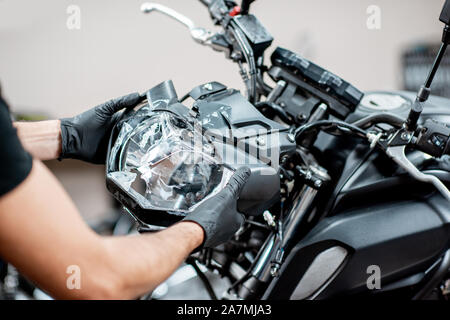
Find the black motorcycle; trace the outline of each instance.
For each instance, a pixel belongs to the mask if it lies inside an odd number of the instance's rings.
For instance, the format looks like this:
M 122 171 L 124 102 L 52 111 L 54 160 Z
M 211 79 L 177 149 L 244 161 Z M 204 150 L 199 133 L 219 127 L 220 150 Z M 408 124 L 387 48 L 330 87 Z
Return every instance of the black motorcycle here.
M 179 221 L 203 201 L 220 191 L 236 168 L 244 165 L 250 167 L 252 174 L 239 199 L 238 208 L 246 217 L 246 223 L 229 242 L 217 248 L 205 249 L 190 256 L 187 261 L 198 273 L 212 299 L 217 299 L 217 293 L 200 270 L 206 268 L 228 279 L 231 284 L 220 299 L 283 299 L 374 298 L 433 299 L 448 300 L 450 296 L 450 131 L 450 100 L 430 95 L 430 86 L 450 40 L 450 0 L 446 2 L 440 18 L 445 24 L 442 45 L 428 78 L 417 94 L 406 92 L 362 92 L 341 78 L 288 49 L 276 48 L 271 55 L 270 65 L 264 65 L 264 55 L 274 39 L 250 11 L 251 0 L 244 0 L 240 5 L 230 0 L 201 0 L 222 32 L 215 33 L 196 27 L 192 21 L 171 9 L 155 3 L 146 3 L 140 8 L 144 13 L 161 12 L 185 24 L 196 42 L 225 53 L 225 57 L 238 64 L 246 89 L 245 95 L 218 82 L 204 83 L 179 99 L 172 81 L 165 81 L 147 92 L 145 101 L 135 109 L 125 113 L 112 132 L 107 160 L 106 177 L 108 189 L 134 219 L 140 232 L 151 232 L 163 229 Z
M 441 48 L 427 80 L 416 95 L 409 92 L 362 92 L 341 78 L 288 49 L 276 48 L 271 55 L 271 65 L 264 65 L 264 54 L 274 40 L 257 18 L 249 12 L 252 1 L 243 1 L 239 7 L 233 0 L 203 0 L 214 22 L 222 31 L 215 34 L 197 27 L 188 18 L 160 4 L 146 3 L 140 8 L 144 13 L 161 12 L 186 25 L 195 41 L 224 53 L 227 58 L 237 63 L 246 86 L 246 95 L 215 81 L 201 85 L 179 99 L 171 80 L 164 82 L 145 93 L 147 99 L 134 110 L 124 113 L 111 135 L 106 174 L 108 189 L 136 221 L 140 232 L 156 231 L 174 224 L 204 200 L 221 190 L 234 170 L 243 165 L 250 167 L 252 174 L 238 202 L 239 211 L 245 213 L 246 222 L 231 241 L 217 248 L 201 250 L 187 260 L 200 274 L 212 298 L 217 299 L 217 294 L 198 266 L 216 271 L 232 283 L 221 299 L 319 299 L 343 297 L 373 298 L 448 299 L 450 291 L 450 192 L 448 188 L 450 181 L 450 100 L 429 95 L 431 84 L 450 39 L 450 0 L 446 1 L 441 17 L 445 25 Z M 266 82 L 267 77 L 274 81 L 272 86 Z

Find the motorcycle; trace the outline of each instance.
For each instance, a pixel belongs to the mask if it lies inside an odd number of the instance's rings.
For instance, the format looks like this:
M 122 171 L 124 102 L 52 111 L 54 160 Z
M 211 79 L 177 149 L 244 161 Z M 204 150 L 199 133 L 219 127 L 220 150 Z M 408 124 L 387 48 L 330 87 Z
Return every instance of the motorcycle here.
M 245 224 L 228 243 L 216 248 L 207 248 L 191 255 L 187 261 L 198 273 L 212 299 L 218 299 L 217 292 L 202 273 L 204 269 L 215 271 L 232 284 L 219 298 L 251 300 L 288 300 L 346 298 L 449 299 L 450 295 L 450 130 L 450 100 L 430 95 L 430 86 L 450 39 L 450 0 L 446 2 L 440 18 L 445 24 L 441 50 L 425 83 L 416 95 L 410 92 L 362 92 L 345 80 L 297 54 L 284 48 L 276 48 L 271 55 L 270 65 L 265 64 L 265 53 L 274 39 L 250 9 L 253 0 L 243 0 L 240 5 L 230 0 L 201 0 L 221 32 L 214 33 L 198 27 L 188 18 L 169 8 L 155 3 L 144 3 L 140 9 L 145 13 L 161 12 L 185 25 L 196 42 L 220 52 L 238 65 L 246 88 L 245 95 L 218 82 L 204 83 L 179 99 L 172 81 L 166 81 L 146 92 L 146 100 L 133 110 L 124 113 L 111 134 L 106 169 L 107 188 L 135 221 L 140 232 L 154 232 L 173 225 L 201 203 L 221 190 L 235 169 L 245 165 L 253 172 L 238 201 L 238 210 L 246 215 Z
M 172 81 L 165 81 L 147 92 L 145 101 L 134 110 L 124 113 L 114 130 L 110 140 L 106 174 L 107 188 L 135 220 L 140 232 L 153 232 L 174 224 L 203 201 L 221 190 L 234 170 L 243 165 L 250 167 L 252 174 L 238 201 L 238 209 L 247 216 L 245 224 L 229 242 L 217 248 L 208 248 L 190 256 L 187 262 L 195 268 L 212 298 L 217 299 L 216 293 L 199 266 L 217 272 L 233 284 L 222 294 L 221 299 L 323 299 L 343 297 L 360 297 L 426 299 L 448 299 L 450 290 L 449 268 L 450 194 L 450 126 L 450 100 L 430 95 L 431 83 L 450 39 L 450 0 L 446 2 L 440 18 L 445 24 L 442 47 L 428 78 L 416 96 L 410 92 L 362 92 L 341 78 L 295 53 L 283 48 L 276 48 L 271 57 L 271 66 L 264 65 L 264 54 L 274 40 L 255 15 L 250 14 L 251 1 L 244 0 L 239 7 L 233 0 L 202 0 L 215 24 L 221 27 L 221 32 L 213 33 L 197 26 L 188 18 L 167 7 L 153 3 L 144 3 L 140 9 L 145 13 L 160 12 L 184 24 L 196 42 L 224 53 L 227 58 L 238 64 L 246 89 L 245 95 L 216 81 L 201 85 L 179 99 Z M 264 80 L 269 77 L 276 84 L 271 86 Z

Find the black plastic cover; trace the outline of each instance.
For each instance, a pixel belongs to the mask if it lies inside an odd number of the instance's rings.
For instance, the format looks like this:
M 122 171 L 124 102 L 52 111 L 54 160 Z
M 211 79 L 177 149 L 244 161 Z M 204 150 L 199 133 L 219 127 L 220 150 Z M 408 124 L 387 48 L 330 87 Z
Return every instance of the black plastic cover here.
M 322 91 L 332 95 L 342 103 L 351 109 L 354 110 L 365 94 L 341 78 L 317 65 L 297 54 L 286 49 L 278 47 L 272 55 L 271 59 L 273 64 L 287 69 Z
M 239 15 L 234 17 L 233 19 L 239 27 L 244 33 L 249 41 L 253 49 L 255 56 L 261 56 L 265 49 L 266 49 L 272 44 L 273 38 L 265 28 L 260 22 L 254 15 L 248 14 L 250 15 Z
M 368 278 L 367 267 L 375 264 L 381 268 L 381 281 L 382 287 L 399 280 L 425 270 L 444 252 L 448 249 L 450 225 L 450 213 L 446 201 L 438 194 L 426 201 L 406 201 L 394 203 L 382 203 L 378 205 L 350 210 L 333 217 L 325 218 L 301 241 L 297 245 L 287 258 L 280 272 L 281 276 L 272 282 L 264 299 L 289 299 L 292 293 L 305 272 L 318 254 L 333 246 L 341 246 L 348 250 L 349 256 L 330 283 L 326 285 L 328 279 L 323 279 L 325 286 L 316 299 L 347 296 L 353 294 L 365 294 L 369 292 L 366 282 Z
M 450 0 L 446 0 L 445 4 L 444 5 L 443 9 L 440 16 L 440 21 L 441 21 L 447 25 L 450 25 Z
M 251 103 L 236 90 L 229 89 L 208 95 L 204 95 L 203 99 L 196 100 L 193 108 L 198 111 L 197 119 L 202 123 L 206 135 L 212 138 L 217 151 L 223 159 L 227 158 L 227 164 L 231 167 L 236 168 L 242 165 L 237 159 L 254 159 L 244 164 L 251 169 L 252 174 L 241 194 L 238 204 L 239 210 L 247 215 L 258 215 L 270 206 L 279 197 L 280 187 L 279 166 L 271 160 L 279 160 L 283 155 L 295 153 L 296 145 L 288 139 L 288 127 L 282 125 L 264 117 Z M 220 88 L 220 84 L 215 83 L 213 88 Z M 192 91 L 196 92 L 201 89 L 197 88 Z M 258 141 L 265 141 L 259 145 Z
M 196 87 L 190 91 L 189 95 L 193 100 L 203 99 L 209 96 L 210 95 L 223 91 L 227 89 L 227 87 L 220 83 L 216 82 L 211 82 Z
M 147 99 L 152 109 L 157 108 L 166 107 L 175 103 L 178 102 L 178 97 L 172 81 L 168 80 L 163 82 L 151 89 L 146 93 Z

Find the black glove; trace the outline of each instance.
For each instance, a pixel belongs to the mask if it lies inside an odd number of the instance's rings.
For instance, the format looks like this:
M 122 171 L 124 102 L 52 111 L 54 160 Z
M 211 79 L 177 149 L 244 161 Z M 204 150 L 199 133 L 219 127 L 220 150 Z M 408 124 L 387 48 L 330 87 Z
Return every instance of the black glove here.
M 248 180 L 251 174 L 250 169 L 246 168 L 240 168 L 233 175 L 223 190 L 216 195 L 204 202 L 191 213 L 182 220 L 195 222 L 203 228 L 205 234 L 204 247 L 215 247 L 227 241 L 237 232 L 244 222 L 244 218 L 242 214 L 237 211 L 237 201 L 242 190 L 245 184 Z
M 120 117 L 118 111 L 124 108 L 128 109 L 133 108 L 145 98 L 136 93 L 134 93 L 115 99 L 109 101 L 72 118 L 67 118 L 61 119 L 62 151 L 59 160 L 68 158 L 77 159 L 96 164 L 105 164 L 109 138 L 113 127 Z

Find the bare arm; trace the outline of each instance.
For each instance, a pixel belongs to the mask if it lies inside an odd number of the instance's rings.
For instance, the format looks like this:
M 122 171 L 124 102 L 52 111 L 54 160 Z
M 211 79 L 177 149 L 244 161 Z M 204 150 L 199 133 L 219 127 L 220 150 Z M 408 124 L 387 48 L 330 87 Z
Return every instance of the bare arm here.
M 183 222 L 155 234 L 126 237 L 106 238 L 98 236 L 84 223 L 72 201 L 52 174 L 38 161 L 34 161 L 33 168 L 28 178 L 17 188 L 0 198 L 0 255 L 13 264 L 28 277 L 53 296 L 57 298 L 88 298 L 101 299 L 106 298 L 123 299 L 134 298 L 153 289 L 168 277 L 186 257 L 190 253 L 203 242 L 203 229 L 195 223 Z M 81 271 L 81 289 L 68 289 L 66 283 L 69 276 L 66 272 L 70 265 L 77 265 Z
M 61 152 L 61 135 L 60 120 L 48 120 L 50 121 L 28 122 L 16 122 L 13 124 L 16 129 L 20 140 L 25 149 L 35 158 L 41 160 L 50 160 L 58 158 Z
M 59 158 L 63 159 L 68 158 L 77 159 L 96 164 L 104 164 L 106 157 L 107 142 L 112 129 L 119 117 L 114 117 L 121 109 L 131 109 L 138 105 L 144 98 L 144 97 L 137 93 L 132 93 L 106 102 L 71 118 L 66 118 L 59 120 L 54 120 L 35 122 L 15 122 L 13 127 L 16 127 L 19 138 L 25 149 L 35 158 L 41 160 L 49 160 Z

